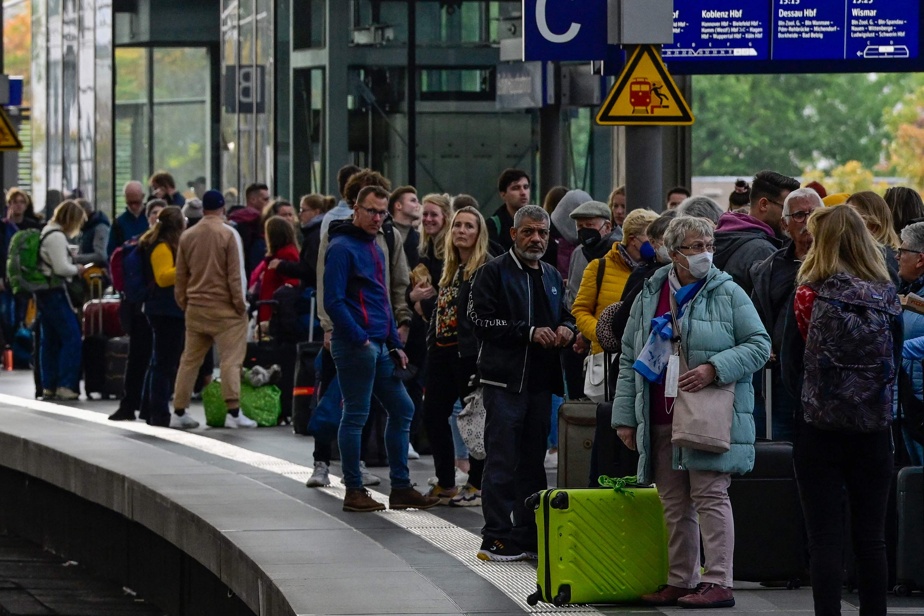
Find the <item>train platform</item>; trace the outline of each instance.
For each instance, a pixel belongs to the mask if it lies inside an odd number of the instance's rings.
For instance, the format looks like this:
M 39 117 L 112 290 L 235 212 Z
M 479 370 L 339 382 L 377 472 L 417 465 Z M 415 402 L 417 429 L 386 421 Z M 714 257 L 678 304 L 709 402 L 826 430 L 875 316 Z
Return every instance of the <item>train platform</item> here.
M 0 502 L 0 527 L 12 524 L 65 560 L 69 551 L 87 551 L 99 578 L 119 580 L 128 590 L 168 613 L 200 613 L 193 606 L 207 592 L 229 602 L 225 613 L 281 615 L 322 614 L 495 614 L 556 613 L 611 614 L 678 612 L 677 608 L 658 609 L 633 606 L 529 606 L 525 599 L 535 588 L 535 562 L 489 563 L 477 559 L 482 519 L 480 508 L 439 507 L 425 511 L 342 512 L 341 503 L 344 492 L 337 463 L 331 466 L 331 487 L 305 488 L 312 469 L 312 438 L 293 435 L 289 427 L 237 430 L 205 428 L 201 404 L 189 410 L 203 427 L 184 432 L 148 426 L 142 422 L 110 422 L 107 417 L 117 406 L 116 401 L 83 400 L 61 404 L 35 401 L 30 372 L 0 372 L 0 486 L 6 505 Z M 736 583 L 736 606 L 726 614 L 812 614 L 809 588 L 791 590 Z M 924 594 L 905 597 L 889 596 L 889 614 L 924 614 Z M 422 492 L 433 474 L 432 457 L 409 461 L 413 480 Z M 386 468 L 371 468 L 383 481 L 371 489 L 376 499 L 386 503 L 389 489 Z M 843 613 L 858 612 L 856 594 L 844 593 Z M 0 594 L 11 582 L 9 572 L 0 566 Z M 41 508 L 25 497 L 42 485 Z M 59 508 L 56 498 L 78 499 Z M 0 564 L 4 559 L 4 545 L 0 541 Z

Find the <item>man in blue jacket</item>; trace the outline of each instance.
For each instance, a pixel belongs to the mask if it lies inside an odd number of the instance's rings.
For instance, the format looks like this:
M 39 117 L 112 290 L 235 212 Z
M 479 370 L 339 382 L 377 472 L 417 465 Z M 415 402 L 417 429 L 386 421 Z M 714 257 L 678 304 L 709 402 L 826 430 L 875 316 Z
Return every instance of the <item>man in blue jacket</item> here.
M 373 499 L 363 486 L 360 462 L 362 431 L 368 417 L 373 393 L 385 408 L 388 416 L 385 432 L 385 443 L 389 462 L 391 486 L 389 505 L 390 509 L 429 508 L 438 504 L 439 498 L 426 496 L 416 491 L 411 484 L 407 462 L 410 425 L 414 412 L 414 406 L 395 370 L 407 368 L 407 358 L 403 350 L 389 299 L 389 290 L 385 280 L 386 259 L 375 240 L 388 212 L 389 192 L 378 186 L 367 186 L 361 190 L 355 202 L 352 223 L 331 227 L 331 240 L 325 255 L 324 282 L 324 306 L 332 323 L 331 350 L 343 393 L 343 413 L 338 438 L 346 489 L 343 507 L 345 511 L 367 512 L 385 509 L 384 505 Z
M 117 217 L 112 225 L 107 248 L 107 256 L 111 256 L 115 249 L 128 240 L 140 235 L 149 229 L 148 219 L 145 214 L 144 189 L 140 181 L 133 180 L 126 183 L 123 188 L 123 195 L 126 207 L 125 211 Z
M 574 319 L 565 308 L 563 281 L 556 268 L 540 260 L 548 244 L 550 229 L 549 215 L 540 207 L 528 204 L 516 211 L 510 233 L 513 245 L 509 251 L 482 266 L 474 275 L 468 309 L 468 314 L 480 344 L 478 366 L 487 416 L 484 439 L 487 456 L 482 486 L 485 524 L 482 530 L 483 541 L 477 558 L 490 561 L 511 561 L 534 557 L 537 550 L 537 532 L 534 513 L 525 508 L 524 499 L 547 486 L 544 460 L 550 425 L 552 393 L 563 395 L 563 377 L 559 354 L 561 349 L 572 344 L 575 338 Z

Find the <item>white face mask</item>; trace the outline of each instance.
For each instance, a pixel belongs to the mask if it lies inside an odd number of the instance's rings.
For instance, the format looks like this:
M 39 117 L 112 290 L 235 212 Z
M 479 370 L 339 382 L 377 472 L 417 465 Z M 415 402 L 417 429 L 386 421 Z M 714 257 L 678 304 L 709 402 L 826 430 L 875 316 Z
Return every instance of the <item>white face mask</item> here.
M 713 257 L 713 253 L 707 251 L 705 252 L 689 256 L 685 256 L 689 266 L 685 267 L 694 278 L 699 279 L 705 277 L 712 265 Z
M 670 252 L 666 246 L 667 245 L 661 245 L 657 250 L 657 258 L 659 262 L 664 263 L 670 263 L 671 261 Z

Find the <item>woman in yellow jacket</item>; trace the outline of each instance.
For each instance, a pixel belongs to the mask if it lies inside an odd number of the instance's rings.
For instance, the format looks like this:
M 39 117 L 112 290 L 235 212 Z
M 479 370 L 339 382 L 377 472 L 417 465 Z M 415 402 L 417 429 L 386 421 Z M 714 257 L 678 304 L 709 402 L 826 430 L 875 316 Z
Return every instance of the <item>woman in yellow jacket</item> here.
M 658 218 L 658 214 L 648 209 L 638 209 L 629 213 L 623 223 L 623 239 L 614 245 L 603 258 L 606 263 L 602 279 L 598 289 L 597 278 L 601 260 L 597 259 L 590 262 L 584 271 L 579 291 L 572 306 L 572 313 L 575 318 L 577 328 L 584 339 L 591 341 L 591 354 L 602 353 L 596 334 L 597 322 L 604 309 L 608 306 L 620 300 L 627 280 L 633 269 L 640 263 L 654 258 L 655 250 L 648 242 L 646 231 L 648 226 Z

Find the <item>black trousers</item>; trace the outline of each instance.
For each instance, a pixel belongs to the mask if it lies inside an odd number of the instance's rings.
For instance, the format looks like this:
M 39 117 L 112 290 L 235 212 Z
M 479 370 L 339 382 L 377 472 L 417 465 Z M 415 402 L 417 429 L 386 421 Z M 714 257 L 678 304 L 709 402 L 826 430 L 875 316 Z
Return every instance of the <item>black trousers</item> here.
M 846 503 L 850 505 L 851 521 L 850 536 L 856 558 L 858 590 L 861 616 L 885 616 L 888 585 L 888 567 L 885 536 L 886 512 L 893 466 L 894 449 L 890 429 L 874 433 L 854 433 L 821 430 L 800 421 L 797 426 L 794 448 L 794 464 L 809 540 L 810 566 L 815 613 L 819 616 L 835 616 L 841 613 L 841 591 L 843 583 L 844 542 L 846 519 Z
M 142 407 L 142 392 L 146 374 L 153 352 L 153 334 L 147 319 L 141 310 L 141 304 L 128 302 L 123 299 L 120 309 L 123 317 L 123 325 L 129 334 L 129 349 L 124 380 L 124 392 L 118 410 L 122 413 L 132 413 L 137 410 L 141 410 L 140 419 L 148 419 L 148 409 Z

